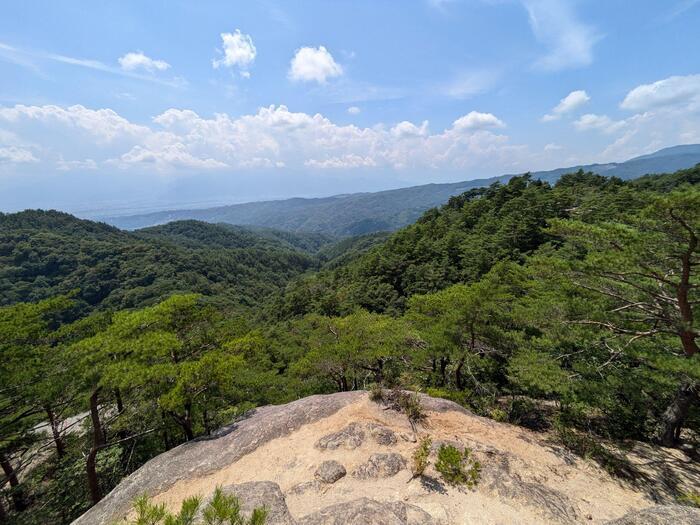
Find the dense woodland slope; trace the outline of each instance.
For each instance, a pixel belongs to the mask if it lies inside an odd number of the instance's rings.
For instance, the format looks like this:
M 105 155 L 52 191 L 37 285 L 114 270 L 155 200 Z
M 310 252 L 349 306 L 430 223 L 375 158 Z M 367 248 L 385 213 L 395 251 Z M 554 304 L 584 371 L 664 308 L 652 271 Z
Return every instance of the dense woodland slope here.
M 555 185 L 524 176 L 454 196 L 443 206 L 426 211 L 416 223 L 388 236 L 372 235 L 332 242 L 324 236 L 283 234 L 187 221 L 130 233 L 55 212 L 27 212 L 0 217 L 0 384 L 13 386 L 0 390 L 0 454 L 6 474 L 0 492 L 0 503 L 16 524 L 71 522 L 146 460 L 183 442 L 209 434 L 255 405 L 285 402 L 312 394 L 384 387 L 419 390 L 451 400 L 483 416 L 533 429 L 579 456 L 592 459 L 623 483 L 648 483 L 621 450 L 633 441 L 684 448 L 691 457 L 700 442 L 700 353 L 698 349 L 700 289 L 700 165 L 690 169 L 628 181 L 581 171 L 560 177 Z M 677 477 L 668 490 L 682 503 L 700 503 L 700 494 Z M 402 397 L 403 409 L 418 415 L 421 407 Z M 90 416 L 69 429 L 68 417 L 88 412 Z M 44 421 L 47 433 L 33 430 Z
M 254 231 L 227 225 L 214 225 L 189 221 L 128 233 L 107 225 L 78 219 L 69 215 L 52 211 L 28 211 L 0 216 L 0 306 L 22 301 L 35 301 L 76 290 L 78 299 L 90 307 L 109 309 L 131 308 L 155 303 L 176 292 L 195 292 L 217 298 L 225 303 L 252 306 L 284 285 L 289 278 L 319 265 L 312 254 L 330 242 L 330 238 L 317 234 L 295 234 L 265 230 Z
M 451 197 L 472 189 L 510 180 L 514 175 L 504 175 L 499 177 L 446 184 L 431 184 L 373 193 L 361 193 L 314 199 L 297 198 L 284 200 L 248 203 L 197 210 L 175 210 L 130 216 L 102 218 L 111 224 L 126 229 L 133 229 L 185 219 L 195 219 L 207 222 L 262 226 L 298 232 L 320 232 L 338 236 L 351 236 L 380 231 L 395 230 L 412 223 L 420 217 L 425 210 L 444 204 Z M 626 180 L 652 173 L 665 173 L 691 167 L 700 162 L 700 145 L 684 145 L 664 149 L 654 153 L 619 163 L 593 164 L 531 173 L 533 178 L 552 183 L 564 174 L 581 170 Z

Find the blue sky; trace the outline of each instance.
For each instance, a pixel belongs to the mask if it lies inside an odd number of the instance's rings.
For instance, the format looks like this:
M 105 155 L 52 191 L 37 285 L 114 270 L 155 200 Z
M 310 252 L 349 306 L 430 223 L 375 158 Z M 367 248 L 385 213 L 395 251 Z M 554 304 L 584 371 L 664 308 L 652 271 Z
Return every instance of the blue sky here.
M 209 1 L 27 1 L 4 4 L 0 26 L 0 211 L 33 207 L 54 207 L 76 212 L 125 211 L 373 190 L 432 182 L 456 181 L 585 163 L 622 160 L 670 145 L 700 142 L 700 68 L 698 64 L 700 0 L 639 1 L 497 0 Z

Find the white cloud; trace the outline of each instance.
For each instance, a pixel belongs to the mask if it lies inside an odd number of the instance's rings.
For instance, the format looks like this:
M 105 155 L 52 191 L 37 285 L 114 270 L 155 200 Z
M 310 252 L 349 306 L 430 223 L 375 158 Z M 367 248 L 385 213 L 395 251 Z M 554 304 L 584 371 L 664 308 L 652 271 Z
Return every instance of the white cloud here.
M 671 9 L 665 17 L 664 17 L 666 22 L 670 22 L 676 18 L 690 9 L 696 6 L 700 1 L 700 0 L 682 0 L 677 2 L 675 6 Z
M 694 111 L 700 109 L 700 74 L 683 76 L 673 76 L 648 84 L 644 84 L 636 87 L 629 92 L 621 104 L 622 109 L 637 111 L 644 111 L 666 107 L 683 106 L 689 110 Z
M 189 152 L 184 144 L 178 143 L 166 145 L 157 150 L 145 148 L 140 146 L 135 146 L 129 151 L 123 154 L 116 163 L 122 167 L 135 164 L 140 164 L 153 165 L 157 169 L 162 171 L 171 168 L 196 168 L 200 169 L 223 168 L 228 166 L 224 163 L 210 158 L 200 158 L 196 157 Z
M 601 131 L 605 133 L 612 133 L 621 129 L 626 125 L 626 121 L 615 121 L 606 115 L 584 114 L 579 119 L 574 122 L 574 125 L 577 129 L 582 131 L 595 130 Z
M 190 110 L 172 108 L 153 118 L 149 125 L 131 122 L 109 109 L 89 109 L 82 106 L 17 106 L 0 109 L 0 123 L 10 123 L 19 140 L 31 140 L 42 152 L 43 161 L 51 163 L 40 169 L 85 169 L 91 166 L 87 160 L 81 165 L 62 158 L 89 158 L 104 170 L 116 168 L 143 174 L 193 172 L 205 169 L 236 171 L 256 169 L 342 169 L 374 167 L 388 169 L 414 169 L 422 172 L 426 169 L 460 170 L 479 166 L 481 172 L 496 173 L 512 169 L 529 156 L 526 147 L 510 144 L 507 136 L 495 133 L 492 129 L 505 127 L 504 123 L 493 114 L 474 111 L 458 119 L 446 130 L 431 132 L 426 121 L 419 124 L 403 121 L 390 126 L 359 127 L 355 125 L 339 125 L 320 114 L 309 114 L 291 111 L 285 106 L 262 107 L 255 113 L 234 117 L 221 113 L 205 118 Z
M 38 160 L 30 150 L 15 146 L 8 146 L 6 147 L 0 147 L 0 164 L 7 163 L 13 164 L 38 162 Z
M 501 71 L 485 69 L 461 73 L 455 78 L 450 81 L 439 88 L 442 93 L 447 96 L 458 99 L 466 99 L 485 92 L 492 88 L 501 75 Z
M 367 167 L 376 167 L 376 162 L 370 157 L 364 157 L 352 154 L 349 154 L 342 157 L 332 157 L 324 160 L 310 159 L 305 161 L 304 165 L 308 167 L 323 169 L 343 169 Z
M 453 128 L 457 131 L 470 131 L 489 128 L 500 128 L 505 127 L 504 123 L 494 115 L 490 113 L 483 113 L 475 111 L 469 113 L 453 122 Z
M 149 74 L 145 74 L 106 64 L 97 60 L 73 57 L 41 51 L 27 50 L 8 45 L 0 42 L 0 57 L 7 59 L 32 71 L 42 77 L 47 78 L 41 70 L 40 65 L 47 61 L 93 70 L 114 75 L 137 79 L 172 87 L 182 87 L 187 84 L 186 80 L 180 77 L 168 79 Z
M 546 122 L 560 119 L 564 115 L 572 112 L 579 108 L 588 102 L 590 98 L 585 90 L 577 90 L 571 92 L 565 97 L 552 109 L 551 113 L 547 114 L 542 117 L 542 121 Z
M 454 2 L 456 0 L 427 0 L 428 5 L 439 10 L 444 10 L 445 7 L 450 4 Z
M 328 79 L 343 75 L 343 69 L 334 59 L 328 50 L 323 45 L 317 48 L 309 47 L 303 47 L 297 50 L 291 61 L 288 75 L 291 80 L 309 82 L 313 81 L 322 84 L 326 83 Z
M 221 33 L 223 52 L 224 57 L 212 60 L 212 66 L 216 69 L 223 67 L 237 67 L 241 70 L 241 74 L 245 77 L 249 76 L 247 69 L 255 60 L 257 52 L 250 35 L 244 34 L 237 28 L 234 33 Z
M 404 138 L 419 137 L 424 137 L 428 135 L 428 120 L 422 122 L 421 126 L 419 127 L 408 121 L 402 121 L 391 128 L 390 133 L 395 137 L 400 139 Z
M 593 59 L 593 46 L 601 38 L 594 28 L 578 20 L 570 2 L 559 0 L 521 0 L 528 12 L 531 27 L 536 38 L 549 49 L 547 53 L 536 61 L 535 66 L 543 70 L 554 71 L 591 65 Z
M 36 106 L 17 105 L 13 107 L 0 107 L 0 119 L 15 124 L 28 121 L 33 121 L 48 124 L 59 124 L 68 128 L 79 129 L 90 134 L 100 141 L 108 142 L 120 137 L 127 136 L 137 138 L 146 136 L 150 131 L 147 127 L 133 124 L 110 109 L 91 110 L 81 105 L 63 107 L 54 105 Z
M 549 143 L 544 146 L 544 151 L 547 152 L 552 152 L 559 151 L 563 149 L 563 146 L 560 145 L 555 143 Z
M 170 68 L 170 64 L 162 60 L 153 59 L 147 56 L 143 52 L 140 51 L 136 52 L 130 52 L 119 58 L 118 61 L 122 69 L 126 71 L 144 70 L 151 73 L 157 71 L 164 71 Z
M 75 160 L 67 161 L 61 156 L 56 163 L 56 169 L 60 171 L 90 170 L 94 170 L 98 168 L 97 163 L 93 159 Z
M 355 106 L 350 106 L 349 108 L 348 106 L 347 112 L 352 115 L 356 115 L 360 113 L 361 111 L 361 109 L 359 107 Z

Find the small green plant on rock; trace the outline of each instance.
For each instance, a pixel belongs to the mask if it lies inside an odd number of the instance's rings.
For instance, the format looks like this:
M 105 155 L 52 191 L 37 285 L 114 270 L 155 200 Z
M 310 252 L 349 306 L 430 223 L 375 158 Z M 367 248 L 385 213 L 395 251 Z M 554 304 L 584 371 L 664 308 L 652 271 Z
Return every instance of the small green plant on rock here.
M 167 511 L 164 504 L 158 505 L 151 503 L 147 495 L 137 498 L 134 503 L 135 519 L 127 522 L 128 525 L 265 525 L 267 512 L 264 508 L 255 508 L 248 520 L 241 515 L 240 501 L 235 496 L 226 494 L 218 487 L 214 493 L 211 500 L 203 510 L 200 519 L 197 519 L 201 504 L 201 498 L 193 497 L 185 499 L 181 506 L 180 512 L 173 514 Z
M 418 446 L 412 456 L 412 462 L 411 467 L 412 475 L 411 480 L 420 476 L 422 476 L 429 464 L 429 459 L 432 442 L 431 436 L 424 436 L 421 440 Z
M 466 447 L 463 452 L 451 445 L 441 445 L 438 451 L 437 461 L 435 467 L 445 481 L 452 485 L 465 485 L 469 488 L 474 488 L 477 484 L 479 479 L 481 468 L 481 464 L 472 457 L 472 451 Z
M 683 492 L 677 499 L 678 502 L 684 505 L 700 508 L 700 493 L 696 492 Z

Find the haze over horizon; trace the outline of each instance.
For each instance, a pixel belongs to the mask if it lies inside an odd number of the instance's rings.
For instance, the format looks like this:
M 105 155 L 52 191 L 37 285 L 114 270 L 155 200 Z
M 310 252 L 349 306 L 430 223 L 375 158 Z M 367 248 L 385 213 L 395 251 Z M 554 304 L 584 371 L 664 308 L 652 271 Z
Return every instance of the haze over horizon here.
M 184 2 L 126 2 L 85 6 L 78 2 L 24 2 L 4 6 L 0 29 L 0 211 L 52 207 L 69 211 L 141 209 L 214 204 L 378 190 L 436 182 L 450 182 L 599 162 L 621 161 L 676 144 L 700 143 L 700 77 L 694 52 L 700 9 L 698 0 L 622 4 L 545 0 L 418 0 L 409 3 L 345 2 L 211 2 L 195 5 Z

